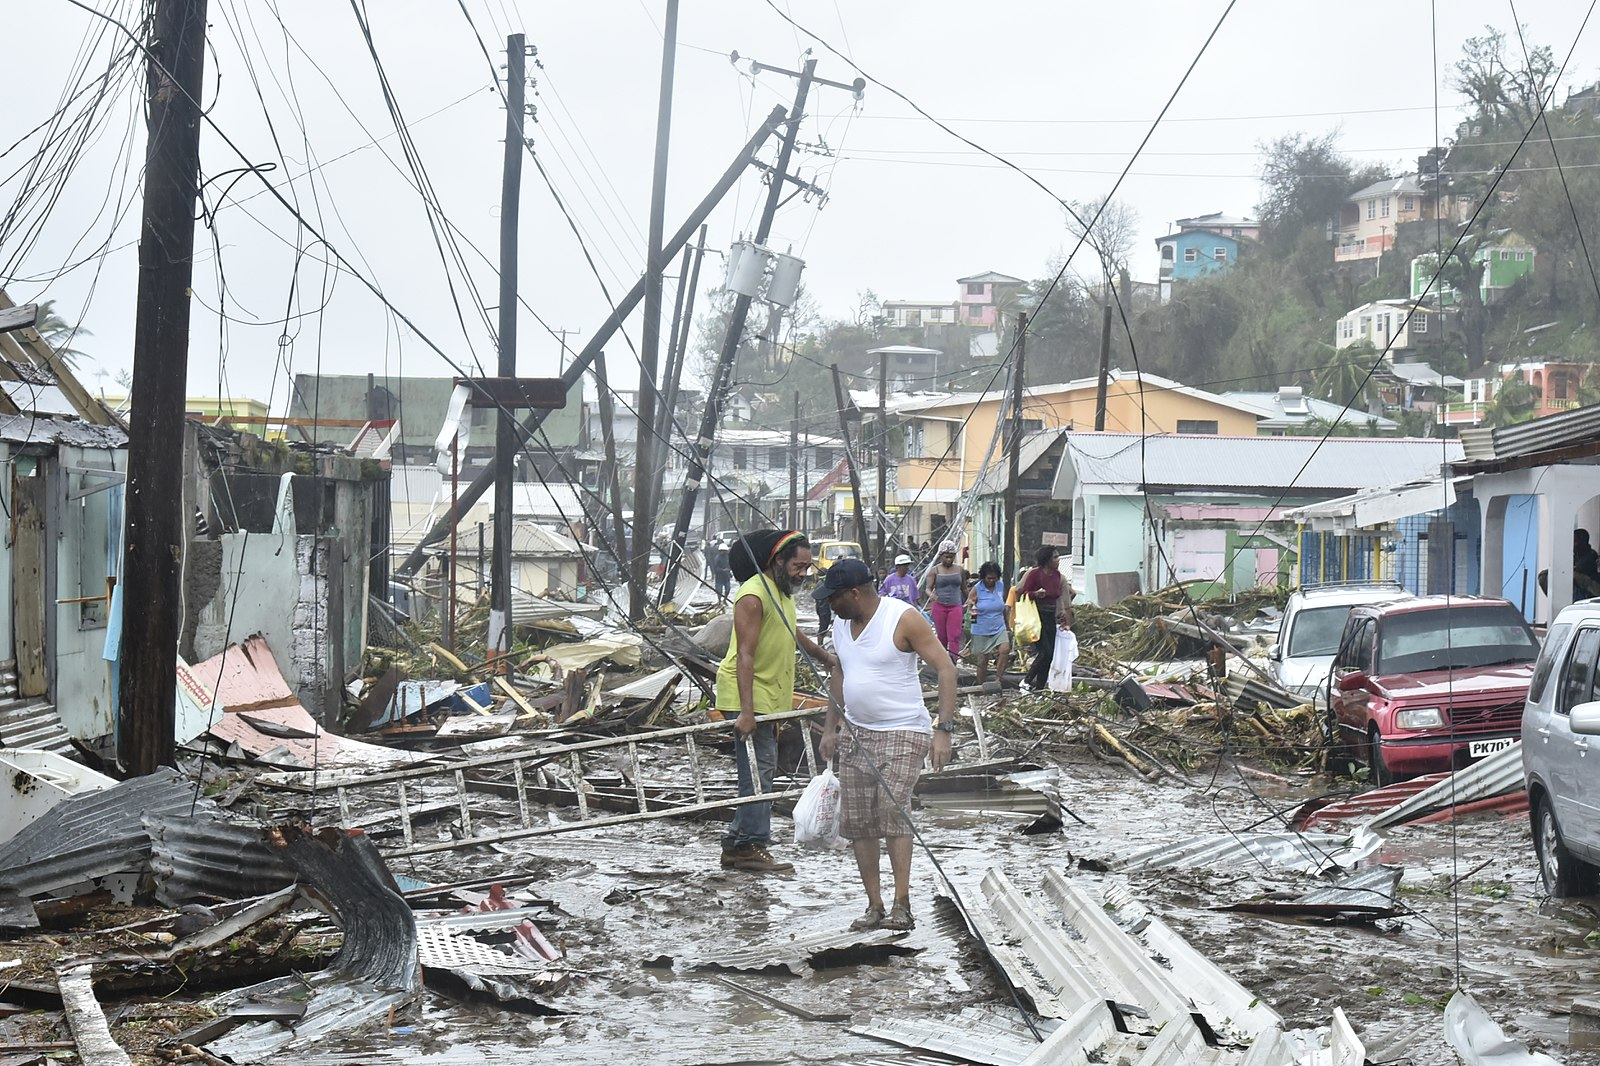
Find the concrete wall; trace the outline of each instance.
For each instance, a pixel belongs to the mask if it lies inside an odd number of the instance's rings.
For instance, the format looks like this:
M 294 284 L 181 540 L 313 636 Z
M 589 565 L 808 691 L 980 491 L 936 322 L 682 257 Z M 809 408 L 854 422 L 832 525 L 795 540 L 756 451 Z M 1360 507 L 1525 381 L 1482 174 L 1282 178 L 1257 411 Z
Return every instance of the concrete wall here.
M 127 452 L 63 447 L 51 462 L 50 481 L 51 502 L 46 531 L 55 547 L 55 617 L 51 639 L 53 679 L 50 696 L 71 735 L 88 738 L 104 736 L 114 731 L 115 699 L 112 666 L 104 657 L 108 610 L 103 603 L 62 602 L 106 593 L 106 577 L 119 569 L 123 486 L 118 484 L 91 492 L 85 491 L 117 480 L 84 471 L 126 471 Z M 137 611 L 125 624 L 138 624 Z

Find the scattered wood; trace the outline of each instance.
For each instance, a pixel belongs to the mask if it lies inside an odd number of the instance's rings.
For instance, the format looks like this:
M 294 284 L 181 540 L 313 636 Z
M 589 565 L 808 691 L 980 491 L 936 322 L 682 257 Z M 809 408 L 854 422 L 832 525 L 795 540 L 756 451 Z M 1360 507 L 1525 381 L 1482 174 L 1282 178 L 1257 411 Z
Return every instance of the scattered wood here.
M 113 1038 L 103 1011 L 94 994 L 91 982 L 91 966 L 86 962 L 78 962 L 57 969 L 57 979 L 66 1019 L 74 1037 L 81 1063 L 85 1066 L 132 1066 L 132 1060 Z

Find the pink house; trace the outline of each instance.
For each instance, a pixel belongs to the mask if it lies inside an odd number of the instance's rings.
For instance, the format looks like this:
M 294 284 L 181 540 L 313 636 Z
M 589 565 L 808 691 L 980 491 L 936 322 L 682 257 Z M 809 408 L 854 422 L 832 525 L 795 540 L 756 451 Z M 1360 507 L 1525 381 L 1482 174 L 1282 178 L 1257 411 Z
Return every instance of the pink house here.
M 1018 290 L 1026 284 L 1023 280 L 991 271 L 957 280 L 960 287 L 960 321 L 963 325 L 993 327 L 996 322 L 996 305 L 1006 292 Z

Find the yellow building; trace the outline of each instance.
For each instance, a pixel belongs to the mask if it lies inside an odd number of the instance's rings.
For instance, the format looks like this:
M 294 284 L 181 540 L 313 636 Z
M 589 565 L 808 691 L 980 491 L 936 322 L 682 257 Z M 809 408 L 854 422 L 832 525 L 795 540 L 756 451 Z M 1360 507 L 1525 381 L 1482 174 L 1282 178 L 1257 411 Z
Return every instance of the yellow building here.
M 188 417 L 210 422 L 226 417 L 230 427 L 250 432 L 264 438 L 282 437 L 281 429 L 269 429 L 269 407 L 265 402 L 246 397 L 185 397 L 185 410 Z M 129 403 L 128 395 L 105 393 L 99 399 L 114 410 L 125 410 Z
M 1005 435 L 995 431 L 1008 413 L 1010 397 L 998 391 L 927 397 L 909 396 L 890 403 L 890 415 L 903 431 L 905 458 L 898 462 L 895 498 L 905 513 L 904 533 L 919 541 L 937 537 L 954 521 L 959 504 L 987 467 L 1005 463 Z M 1244 404 L 1154 375 L 1112 371 L 1107 388 L 1105 429 L 1109 431 L 1255 436 L 1258 411 Z M 1097 379 L 1087 379 L 1027 388 L 1023 397 L 1023 431 L 1050 428 L 1093 429 L 1095 420 Z M 970 527 L 963 532 L 970 541 Z

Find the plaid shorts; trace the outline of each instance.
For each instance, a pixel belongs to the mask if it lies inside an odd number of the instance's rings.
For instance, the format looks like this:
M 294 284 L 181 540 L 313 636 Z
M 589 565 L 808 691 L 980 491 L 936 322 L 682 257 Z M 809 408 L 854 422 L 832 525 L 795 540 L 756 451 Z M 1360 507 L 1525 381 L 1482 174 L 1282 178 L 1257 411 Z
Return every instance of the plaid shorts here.
M 931 746 L 932 734 L 914 730 L 874 731 L 847 725 L 840 756 L 841 804 L 841 836 L 852 840 L 911 835 L 911 825 L 900 809 L 909 807 L 914 787 Z

